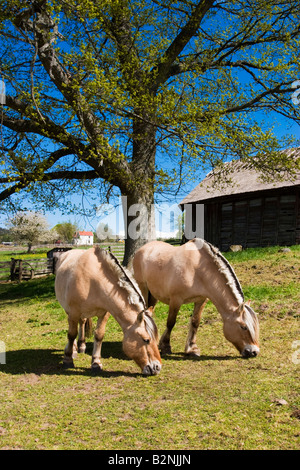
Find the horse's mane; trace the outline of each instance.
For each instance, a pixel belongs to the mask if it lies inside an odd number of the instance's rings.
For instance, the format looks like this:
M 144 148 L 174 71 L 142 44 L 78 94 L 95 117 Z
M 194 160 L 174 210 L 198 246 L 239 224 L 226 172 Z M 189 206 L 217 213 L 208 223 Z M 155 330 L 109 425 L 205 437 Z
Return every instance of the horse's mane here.
M 244 295 L 239 281 L 232 267 L 225 257 L 221 253 L 217 248 L 208 242 L 204 240 L 195 238 L 194 241 L 200 246 L 206 250 L 218 268 L 219 272 L 223 274 L 226 278 L 227 284 L 231 289 L 239 304 L 244 303 Z
M 258 339 L 259 331 L 259 324 L 257 316 L 250 306 L 245 304 L 245 307 L 243 313 L 243 320 L 248 329 L 248 330 L 253 341 L 254 342 Z
M 95 247 L 95 253 L 99 260 L 106 262 L 111 270 L 117 277 L 119 286 L 125 289 L 127 293 L 129 303 L 134 305 L 140 303 L 142 304 L 142 309 L 145 309 L 145 302 L 141 292 L 137 283 L 133 277 L 130 271 L 121 265 L 121 264 L 114 254 L 99 247 Z
M 158 332 L 157 327 L 154 321 L 151 317 L 146 310 L 146 304 L 143 296 L 138 285 L 131 272 L 122 265 L 113 253 L 105 250 L 100 247 L 95 247 L 95 253 L 99 260 L 106 262 L 111 270 L 117 277 L 118 281 L 117 282 L 119 286 L 125 290 L 127 294 L 128 302 L 132 305 L 140 305 L 140 310 L 144 312 L 144 317 L 145 327 L 147 332 L 152 338 L 157 340 L 158 336 Z

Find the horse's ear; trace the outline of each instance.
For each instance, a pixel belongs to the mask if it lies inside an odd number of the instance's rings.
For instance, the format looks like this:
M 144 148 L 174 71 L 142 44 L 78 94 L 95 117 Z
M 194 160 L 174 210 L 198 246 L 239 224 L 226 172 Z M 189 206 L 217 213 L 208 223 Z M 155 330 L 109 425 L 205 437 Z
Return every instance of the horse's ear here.
M 245 305 L 246 306 L 250 307 L 251 300 L 246 301 L 248 302 L 242 302 L 244 303 L 240 304 L 237 311 L 238 315 L 241 315 L 243 313 L 244 309 Z
M 144 320 L 144 311 L 142 311 L 138 314 L 137 319 L 137 321 L 139 324 L 143 322 Z
M 152 306 L 151 306 L 147 308 L 147 313 L 150 314 L 148 315 L 152 317 L 154 311 L 154 307 Z
M 243 303 L 241 304 L 240 304 L 237 310 L 237 314 L 240 315 L 243 313 L 244 307 L 245 304 Z

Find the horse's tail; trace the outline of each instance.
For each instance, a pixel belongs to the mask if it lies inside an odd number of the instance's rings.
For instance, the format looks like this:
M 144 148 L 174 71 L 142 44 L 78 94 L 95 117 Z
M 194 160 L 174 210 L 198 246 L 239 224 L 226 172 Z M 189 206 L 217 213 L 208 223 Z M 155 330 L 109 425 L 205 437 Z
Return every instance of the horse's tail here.
M 85 327 L 85 336 L 87 337 L 91 337 L 93 332 L 93 323 L 92 318 L 88 318 L 87 320 L 86 318 Z

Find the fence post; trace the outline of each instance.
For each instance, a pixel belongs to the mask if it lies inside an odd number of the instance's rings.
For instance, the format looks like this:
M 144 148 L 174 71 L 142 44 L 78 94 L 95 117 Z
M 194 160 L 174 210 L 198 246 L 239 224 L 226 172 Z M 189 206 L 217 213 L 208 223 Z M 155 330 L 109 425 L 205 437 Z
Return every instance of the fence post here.
M 52 261 L 52 273 L 55 274 L 56 265 L 58 258 L 53 256 Z
M 22 279 L 22 270 L 23 266 L 23 262 L 20 258 L 19 263 L 19 274 L 18 279 L 20 283 Z
M 14 279 L 15 271 L 15 267 L 16 263 L 14 258 L 11 258 L 10 271 L 10 280 L 13 281 Z

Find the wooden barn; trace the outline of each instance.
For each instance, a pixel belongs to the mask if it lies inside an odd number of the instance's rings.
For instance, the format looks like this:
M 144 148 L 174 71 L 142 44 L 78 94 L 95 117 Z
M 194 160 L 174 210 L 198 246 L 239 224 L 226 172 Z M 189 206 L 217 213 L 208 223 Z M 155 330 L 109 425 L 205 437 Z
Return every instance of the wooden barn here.
M 233 245 L 240 245 L 244 248 L 251 247 L 260 247 L 276 245 L 287 246 L 300 243 L 300 174 L 294 179 L 288 179 L 274 183 L 270 182 L 263 182 L 256 170 L 251 169 L 241 162 L 236 161 L 227 164 L 232 166 L 233 171 L 230 175 L 231 180 L 230 184 L 216 186 L 214 174 L 210 173 L 180 204 L 182 210 L 186 210 L 185 234 L 188 239 L 197 236 L 203 237 L 221 250 L 226 251 Z M 300 148 L 292 150 L 294 154 L 300 152 Z

